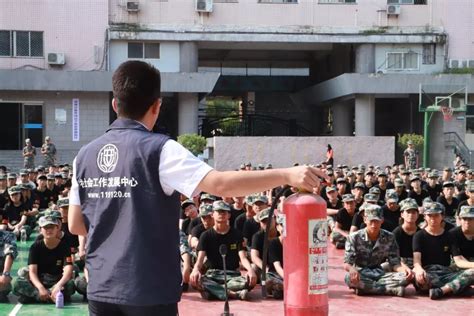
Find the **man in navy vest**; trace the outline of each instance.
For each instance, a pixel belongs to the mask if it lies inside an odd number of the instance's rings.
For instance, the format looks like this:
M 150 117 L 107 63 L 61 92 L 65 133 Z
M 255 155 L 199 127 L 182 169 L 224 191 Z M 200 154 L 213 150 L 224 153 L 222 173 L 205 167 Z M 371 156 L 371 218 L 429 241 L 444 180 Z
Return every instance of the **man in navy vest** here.
M 260 192 L 284 184 L 288 184 L 310 191 L 319 186 L 319 177 L 326 178 L 319 169 L 305 166 L 283 169 L 273 169 L 251 172 L 221 172 L 214 170 L 167 136 L 151 132 L 160 112 L 160 73 L 152 65 L 139 61 L 128 61 L 119 66 L 113 76 L 113 108 L 118 116 L 106 133 L 82 148 L 75 159 L 73 183 L 70 194 L 69 225 L 71 233 L 87 236 L 87 248 L 86 265 L 89 275 L 88 294 L 90 315 L 176 315 L 181 293 L 181 281 L 178 225 L 180 212 L 179 193 L 192 197 L 203 191 L 220 196 L 242 196 L 255 192 Z M 160 247 L 160 256 L 156 256 L 156 248 Z

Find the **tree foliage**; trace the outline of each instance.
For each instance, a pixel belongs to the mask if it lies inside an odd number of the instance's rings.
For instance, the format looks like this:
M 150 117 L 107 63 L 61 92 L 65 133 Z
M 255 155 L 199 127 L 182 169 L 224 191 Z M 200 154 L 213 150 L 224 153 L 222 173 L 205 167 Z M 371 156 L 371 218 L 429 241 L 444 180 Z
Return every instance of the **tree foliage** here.
M 416 134 L 398 134 L 398 138 L 397 143 L 400 149 L 404 150 L 408 145 L 407 146 L 408 141 L 412 141 L 416 149 L 420 151 L 423 149 L 424 139 L 422 135 Z
M 197 156 L 203 152 L 206 146 L 207 142 L 205 138 L 199 135 L 195 134 L 183 134 L 178 137 L 178 142 L 196 156 Z

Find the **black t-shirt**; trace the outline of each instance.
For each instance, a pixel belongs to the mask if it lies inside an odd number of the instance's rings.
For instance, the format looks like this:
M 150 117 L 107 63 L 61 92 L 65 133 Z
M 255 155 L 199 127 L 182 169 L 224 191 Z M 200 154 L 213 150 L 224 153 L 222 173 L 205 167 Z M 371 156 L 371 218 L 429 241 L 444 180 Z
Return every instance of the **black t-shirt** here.
M 399 194 L 399 201 L 402 201 L 406 199 L 407 197 L 408 199 L 408 192 L 406 190 L 402 190 L 401 194 Z
M 424 188 L 428 193 L 430 197 L 433 201 L 436 201 L 442 191 L 442 185 L 438 183 L 433 187 L 426 185 Z
M 245 213 L 245 210 L 243 209 L 235 209 L 232 205 L 231 210 L 231 216 L 229 222 L 230 220 L 230 226 L 233 227 L 234 227 L 234 224 L 237 217 Z
M 352 226 L 358 227 L 357 228 L 358 230 L 363 228 L 367 226 L 365 225 L 364 220 L 364 212 L 362 211 L 358 211 L 352 219 L 351 227 Z
M 283 268 L 283 247 L 281 242 L 279 238 L 275 238 L 275 239 L 270 240 L 269 244 L 268 259 L 269 265 L 269 269 L 271 272 L 275 272 L 276 270 L 274 267 L 274 262 L 280 262 L 280 263 Z
M 338 199 L 336 203 L 337 204 L 331 204 L 328 199 L 327 203 L 327 208 L 336 209 L 341 209 L 343 206 L 342 201 Z
M 474 261 L 474 240 L 468 240 L 462 231 L 461 227 L 455 227 L 449 231 L 451 238 L 451 248 L 453 256 L 462 256 L 470 261 Z
M 246 215 L 246 213 L 242 213 L 244 214 L 241 214 L 235 219 L 234 224 L 234 228 L 242 233 L 243 231 L 244 224 L 247 218 Z
M 35 188 L 34 193 L 36 199 L 36 203 L 39 205 L 39 209 L 41 210 L 46 209 L 49 207 L 49 203 L 53 201 L 54 201 L 54 196 L 53 192 L 48 189 L 44 189 L 46 190 L 42 192 Z
M 413 238 L 414 234 L 410 235 L 405 232 L 400 225 L 396 228 L 393 231 L 394 236 L 397 243 L 399 247 L 400 255 L 400 257 L 405 258 L 413 258 Z M 419 229 L 417 226 L 417 231 L 418 233 Z
M 420 193 L 421 194 L 417 194 L 414 190 L 410 190 L 408 194 L 408 197 L 415 199 L 418 205 L 418 206 L 422 206 L 422 203 L 425 198 L 429 196 L 428 192 L 427 191 L 422 189 Z
M 189 226 L 188 226 L 186 231 L 184 232 L 188 235 L 190 235 L 192 231 L 192 229 L 202 223 L 200 217 L 196 217 L 190 221 Z
M 21 218 L 28 210 L 25 204 L 22 203 L 18 206 L 16 206 L 12 203 L 7 203 L 5 206 L 2 216 L 4 220 L 5 218 L 10 224 L 14 225 L 21 221 Z
M 249 218 L 244 222 L 243 229 L 242 233 L 244 238 L 247 240 L 247 243 L 251 243 L 253 235 L 260 230 L 260 224 L 255 221 L 252 216 L 252 218 Z
M 8 202 L 9 201 L 8 194 L 7 190 L 3 191 L 5 192 L 0 193 L 0 210 L 4 210 L 3 209 Z
M 454 197 L 453 197 L 450 205 L 444 196 L 439 196 L 437 200 L 435 200 L 439 203 L 443 204 L 445 208 L 445 216 L 449 216 L 452 217 L 455 215 L 457 208 L 458 210 L 459 201 Z
M 451 243 L 450 236 L 446 228 L 442 234 L 438 236 L 434 236 L 430 234 L 424 229 L 419 231 L 414 235 L 413 240 L 413 252 L 421 252 L 421 258 L 422 266 L 425 267 L 429 265 L 437 264 L 445 266 L 449 266 L 451 261 L 450 257 L 451 253 Z
M 191 232 L 191 236 L 199 239 L 202 233 L 206 230 L 203 224 L 201 223 L 193 228 Z
M 466 191 L 463 191 L 459 193 L 456 197 L 458 200 L 459 201 L 463 201 L 468 199 L 469 198 L 465 192 Z
M 47 273 L 56 276 L 63 275 L 63 266 L 72 264 L 71 253 L 68 244 L 63 240 L 61 240 L 56 248 L 52 249 L 48 249 L 45 244 L 43 240 L 39 240 L 34 242 L 30 248 L 29 252 L 28 265 L 32 264 L 36 264 L 38 269 L 38 276 Z
M 345 231 L 349 231 L 352 224 L 352 222 L 354 215 L 350 215 L 345 208 L 341 208 L 336 215 L 336 222 L 337 222 L 342 226 L 341 229 Z
M 191 220 L 188 216 L 188 218 L 184 219 L 181 226 L 181 230 L 187 235 L 187 233 L 189 226 L 191 222 Z
M 265 234 L 266 233 L 262 230 L 260 230 L 254 234 L 252 238 L 251 245 L 251 249 L 255 249 L 255 250 L 259 251 L 261 257 L 263 253 L 264 240 Z
M 384 221 L 381 227 L 381 228 L 391 232 L 396 228 L 398 227 L 400 223 L 399 221 L 401 216 L 400 209 L 393 211 L 390 210 L 386 204 L 382 208 L 383 211 Z
M 238 269 L 240 260 L 239 257 L 238 252 L 243 249 L 243 238 L 240 232 L 232 228 L 225 234 L 218 234 L 213 228 L 206 231 L 201 235 L 197 249 L 197 251 L 205 251 L 210 268 L 223 270 L 222 257 L 219 252 L 219 247 L 223 244 L 227 246 L 226 267 L 229 270 L 234 270 Z

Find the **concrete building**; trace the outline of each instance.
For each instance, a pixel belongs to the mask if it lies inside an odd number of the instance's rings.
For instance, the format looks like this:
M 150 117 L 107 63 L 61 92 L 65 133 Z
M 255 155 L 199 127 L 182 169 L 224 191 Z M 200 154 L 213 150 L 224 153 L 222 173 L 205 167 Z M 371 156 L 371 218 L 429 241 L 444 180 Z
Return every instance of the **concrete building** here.
M 395 136 L 399 133 L 423 133 L 423 114 L 418 111 L 420 85 L 435 85 L 431 95 L 448 95 L 458 86 L 464 86 L 470 103 L 474 82 L 465 67 L 474 68 L 474 3 L 470 0 L 152 0 L 27 1 L 4 0 L 0 18 L 0 108 L 2 114 L 0 130 L 13 136 L 0 144 L 2 150 L 19 150 L 25 137 L 31 137 L 38 147 L 43 136 L 50 135 L 61 150 L 75 152 L 85 143 L 103 132 L 114 117 L 109 105 L 111 100 L 110 74 L 126 59 L 142 59 L 155 65 L 163 72 L 164 109 L 157 127 L 175 136 L 183 133 L 203 131 L 206 123 L 201 108 L 206 97 L 225 97 L 241 100 L 241 115 L 265 117 L 249 135 L 286 136 Z M 440 167 L 452 159 L 451 154 L 443 155 L 447 146 L 461 148 L 465 142 L 474 144 L 474 121 L 464 112 L 457 112 L 452 122 L 444 122 L 439 112 L 431 118 L 431 161 L 433 166 Z M 456 141 L 446 142 L 446 133 L 457 134 Z

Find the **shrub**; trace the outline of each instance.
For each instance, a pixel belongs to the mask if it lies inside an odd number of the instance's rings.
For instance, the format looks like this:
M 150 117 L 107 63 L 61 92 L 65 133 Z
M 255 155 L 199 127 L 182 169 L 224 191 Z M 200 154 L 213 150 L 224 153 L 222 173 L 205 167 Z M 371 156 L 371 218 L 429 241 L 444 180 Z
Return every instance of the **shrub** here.
M 197 156 L 203 152 L 206 146 L 207 142 L 205 138 L 199 135 L 195 134 L 183 134 L 178 137 L 178 142 L 196 156 Z

